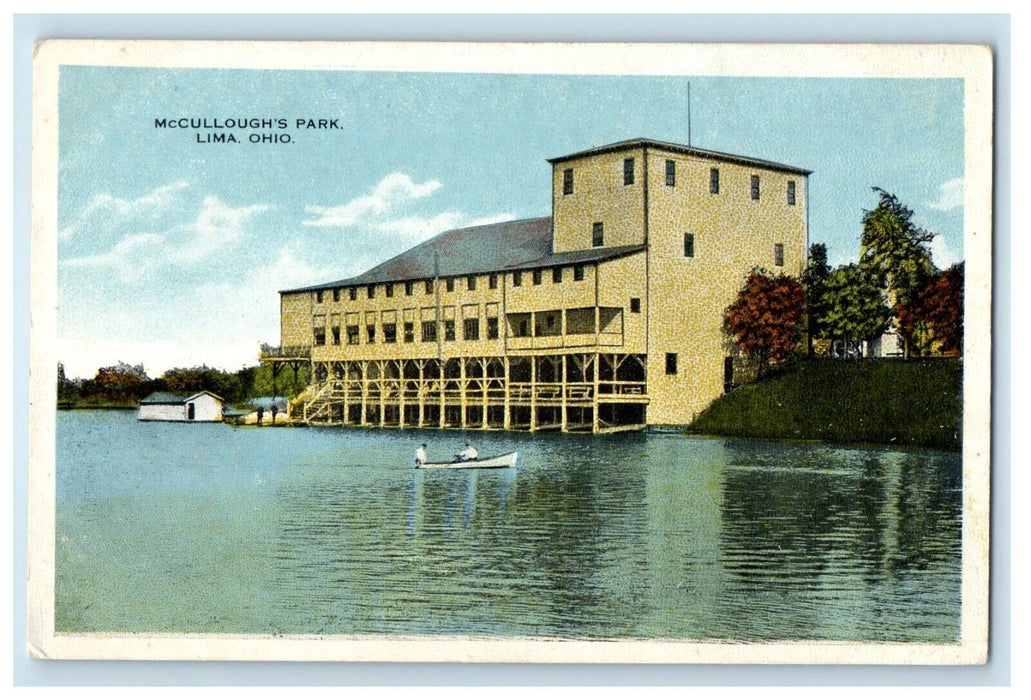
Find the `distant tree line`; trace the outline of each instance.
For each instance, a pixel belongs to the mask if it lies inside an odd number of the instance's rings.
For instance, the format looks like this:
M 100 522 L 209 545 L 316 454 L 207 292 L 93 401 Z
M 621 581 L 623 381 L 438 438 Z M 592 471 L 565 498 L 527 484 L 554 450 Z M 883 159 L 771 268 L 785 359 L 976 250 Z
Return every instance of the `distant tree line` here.
M 265 365 L 246 367 L 235 372 L 228 372 L 203 365 L 185 368 L 172 368 L 154 379 L 148 376 L 142 364 L 133 365 L 123 362 L 113 366 L 100 368 L 92 379 L 67 379 L 63 364 L 58 365 L 57 399 L 60 404 L 135 405 L 141 399 L 154 392 L 166 392 L 176 394 L 190 394 L 205 390 L 220 396 L 229 404 L 243 403 L 251 398 L 273 395 L 275 391 L 280 395 L 297 395 L 308 383 L 308 369 L 303 367 L 295 377 L 292 371 L 281 371 L 274 384 L 270 367 Z
M 807 264 L 799 280 L 757 269 L 749 275 L 735 302 L 725 312 L 725 328 L 732 340 L 757 365 L 759 377 L 797 353 L 803 336 L 807 337 L 806 353 L 813 355 L 816 340 L 855 349 L 893 329 L 898 334 L 904 358 L 934 354 L 958 355 L 962 351 L 964 266 L 961 262 L 943 271 L 934 266 L 928 246 L 935 235 L 913 224 L 913 211 L 900 202 L 895 195 L 874 187 L 879 199 L 876 208 L 863 213 L 860 262 L 830 268 L 825 244 L 811 244 Z

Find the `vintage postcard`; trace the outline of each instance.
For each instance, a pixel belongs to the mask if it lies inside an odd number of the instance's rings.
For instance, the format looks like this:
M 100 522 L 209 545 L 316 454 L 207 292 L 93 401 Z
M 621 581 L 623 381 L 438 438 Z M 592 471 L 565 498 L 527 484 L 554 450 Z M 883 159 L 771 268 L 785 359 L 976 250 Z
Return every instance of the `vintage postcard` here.
M 44 658 L 534 662 L 980 664 L 988 654 L 992 52 L 979 46 L 513 44 L 41 41 L 34 56 L 29 611 L 29 654 Z

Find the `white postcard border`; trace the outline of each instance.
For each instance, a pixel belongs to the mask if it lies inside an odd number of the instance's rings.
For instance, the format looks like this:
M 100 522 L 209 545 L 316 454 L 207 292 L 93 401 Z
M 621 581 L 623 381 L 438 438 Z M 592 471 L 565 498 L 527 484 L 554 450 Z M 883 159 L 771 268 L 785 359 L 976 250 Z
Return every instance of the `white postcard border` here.
M 42 658 L 139 659 L 425 661 L 627 663 L 983 664 L 987 655 L 991 382 L 992 156 L 992 56 L 985 47 L 953 45 L 773 45 L 404 43 L 104 41 L 55 41 L 38 43 L 34 62 L 29 415 L 28 640 L 31 655 Z M 966 327 L 964 361 L 964 496 L 961 643 L 952 645 L 784 643 L 699 643 L 687 641 L 585 641 L 532 639 L 279 637 L 204 635 L 55 635 L 54 625 L 55 411 L 52 392 L 56 381 L 57 73 L 60 65 L 84 65 L 341 70 L 380 70 L 651 75 L 660 64 L 663 74 L 834 77 L 951 77 L 965 80 L 965 193 Z

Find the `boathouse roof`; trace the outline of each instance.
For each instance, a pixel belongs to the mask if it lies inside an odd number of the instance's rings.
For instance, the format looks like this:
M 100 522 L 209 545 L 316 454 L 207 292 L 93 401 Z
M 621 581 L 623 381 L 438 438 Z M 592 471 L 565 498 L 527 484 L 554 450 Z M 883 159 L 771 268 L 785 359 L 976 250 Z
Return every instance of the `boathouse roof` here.
M 140 405 L 181 405 L 192 399 L 203 394 L 207 394 L 220 401 L 224 399 L 208 391 L 204 390 L 203 391 L 186 394 L 175 394 L 167 392 L 154 392 L 140 400 Z

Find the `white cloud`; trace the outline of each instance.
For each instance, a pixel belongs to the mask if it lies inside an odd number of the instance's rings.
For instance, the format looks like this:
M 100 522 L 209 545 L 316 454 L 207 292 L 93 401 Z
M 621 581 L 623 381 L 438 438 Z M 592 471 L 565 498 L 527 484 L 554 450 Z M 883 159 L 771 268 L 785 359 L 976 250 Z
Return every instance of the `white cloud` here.
M 60 264 L 67 268 L 107 268 L 112 270 L 122 282 L 131 283 L 141 281 L 147 274 L 152 266 L 152 262 L 163 247 L 164 237 L 154 233 L 141 233 L 126 236 L 107 252 L 94 255 L 63 260 Z
M 101 194 L 86 209 L 92 212 L 89 216 L 98 216 L 104 211 L 112 227 L 122 233 L 122 237 L 106 252 L 64 259 L 59 262 L 65 268 L 105 268 L 113 270 L 120 281 L 126 283 L 139 282 L 159 268 L 172 266 L 189 266 L 206 260 L 215 253 L 226 250 L 244 235 L 246 221 L 255 215 L 269 209 L 267 205 L 230 206 L 213 196 L 205 197 L 199 209 L 191 221 L 174 225 L 158 232 L 123 232 L 133 228 L 132 214 L 139 202 L 161 200 L 167 206 L 166 196 L 184 188 L 170 187 L 157 190 L 129 204 L 108 204 Z
M 178 181 L 173 183 L 161 186 L 133 200 L 117 198 L 106 192 L 98 194 L 75 216 L 69 224 L 59 230 L 58 235 L 62 240 L 71 238 L 92 224 L 110 225 L 112 218 L 123 219 L 141 216 L 153 217 L 162 214 L 178 200 L 178 194 L 190 186 L 184 181 Z
M 963 178 L 953 178 L 941 184 L 939 195 L 937 201 L 926 203 L 929 208 L 941 211 L 951 211 L 963 206 L 964 186 Z
M 201 209 L 192 223 L 174 228 L 169 237 L 173 247 L 168 252 L 171 259 L 187 263 L 198 261 L 219 250 L 224 250 L 242 236 L 244 222 L 255 214 L 266 211 L 269 207 L 265 205 L 253 205 L 234 208 L 224 203 L 216 197 L 209 196 L 204 199 Z
M 930 246 L 931 255 L 933 263 L 940 269 L 944 270 L 963 259 L 962 252 L 962 242 L 957 246 L 953 245 L 952 239 L 950 236 L 939 234 L 931 241 Z
M 328 207 L 309 205 L 305 210 L 317 216 L 302 222 L 305 226 L 320 227 L 348 227 L 353 226 L 366 217 L 380 217 L 387 215 L 398 207 L 416 199 L 422 199 L 437 191 L 441 186 L 440 181 L 432 180 L 420 184 L 413 181 L 407 174 L 396 172 L 386 176 L 375 186 L 370 194 L 350 201 L 340 206 Z
M 443 212 L 429 217 L 410 216 L 384 221 L 374 224 L 376 230 L 383 233 L 397 234 L 406 239 L 422 240 L 436 234 L 458 226 L 462 220 L 463 216 L 460 212 Z

